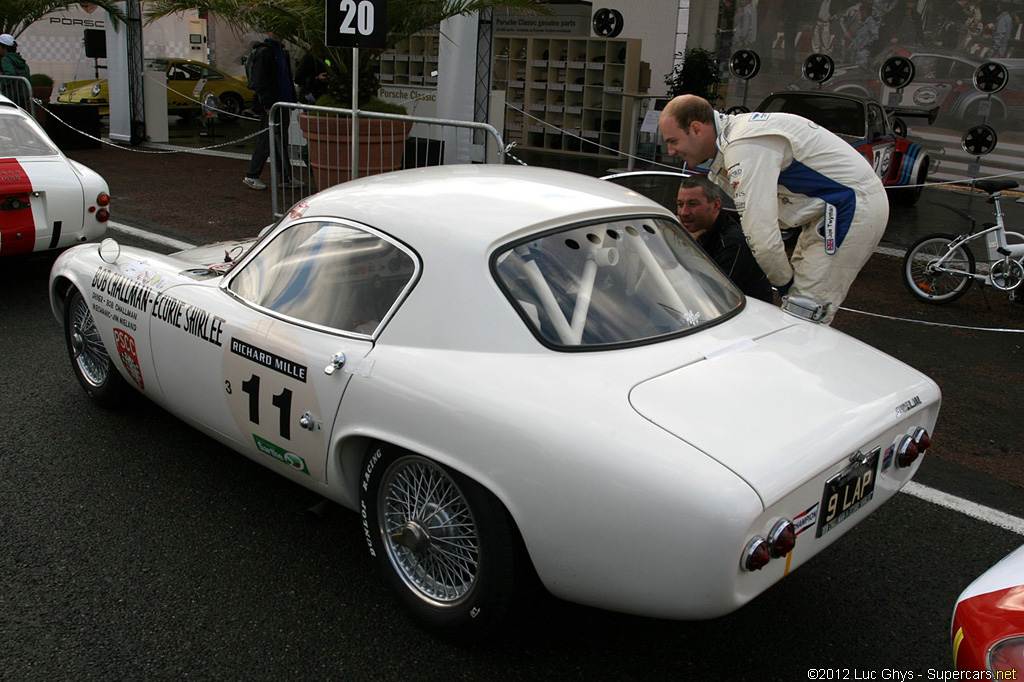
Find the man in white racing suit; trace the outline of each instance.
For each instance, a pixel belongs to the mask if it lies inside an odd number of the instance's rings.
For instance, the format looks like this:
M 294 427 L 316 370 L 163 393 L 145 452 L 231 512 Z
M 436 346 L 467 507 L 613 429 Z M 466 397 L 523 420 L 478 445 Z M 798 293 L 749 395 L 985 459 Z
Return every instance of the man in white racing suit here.
M 710 159 L 708 177 L 732 197 L 741 216 L 741 227 L 757 262 L 775 288 L 783 294 L 806 296 L 827 307 L 822 322 L 830 323 L 849 288 L 882 237 L 888 220 L 888 201 L 882 184 L 868 161 L 838 136 L 797 115 L 778 113 L 752 113 L 729 116 L 715 112 L 706 99 L 693 95 L 681 95 L 668 102 L 658 121 L 671 156 L 677 156 L 693 168 Z M 790 262 L 786 254 L 779 227 L 803 227 Z

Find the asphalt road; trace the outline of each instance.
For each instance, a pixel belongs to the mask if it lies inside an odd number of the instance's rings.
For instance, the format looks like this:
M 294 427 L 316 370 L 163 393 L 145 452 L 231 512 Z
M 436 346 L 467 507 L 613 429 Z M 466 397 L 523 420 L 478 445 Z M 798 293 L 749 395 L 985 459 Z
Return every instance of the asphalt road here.
M 711 622 L 681 623 L 622 616 L 543 598 L 509 636 L 475 647 L 458 647 L 430 638 L 409 621 L 377 578 L 355 515 L 339 509 L 318 522 L 305 513 L 319 498 L 205 437 L 141 398 L 117 412 L 90 404 L 72 375 L 59 326 L 49 310 L 46 287 L 50 258 L 4 261 L 0 270 L 0 354 L 7 359 L 0 411 L 0 680 L 152 679 L 309 680 L 597 679 L 801 680 L 812 668 L 876 674 L 875 679 L 930 679 L 951 667 L 948 626 L 954 600 L 973 578 L 1024 541 L 1021 534 L 902 493 L 826 552 L 741 610 Z M 898 283 L 896 260 L 879 255 L 864 271 L 835 325 L 930 373 L 944 389 L 944 405 L 933 448 L 916 480 L 1024 519 L 1020 458 L 1024 436 L 1019 416 L 1022 335 L 967 328 L 1024 328 L 1024 306 L 974 291 L 949 309 L 915 304 Z M 149 229 L 197 242 L 254 229 L 245 202 L 263 201 L 266 195 L 246 194 L 233 166 L 193 161 L 193 190 L 148 186 L 128 167 L 114 189 L 116 219 L 142 216 Z

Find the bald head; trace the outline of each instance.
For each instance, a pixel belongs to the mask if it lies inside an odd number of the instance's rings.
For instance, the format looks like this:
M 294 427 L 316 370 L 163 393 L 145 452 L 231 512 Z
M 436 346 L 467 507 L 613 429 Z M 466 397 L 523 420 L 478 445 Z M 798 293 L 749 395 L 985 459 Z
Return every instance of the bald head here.
M 693 168 L 716 154 L 715 112 L 710 103 L 704 98 L 694 95 L 680 95 L 671 100 L 664 108 L 659 118 L 659 128 L 668 148 L 669 154 L 680 158 Z

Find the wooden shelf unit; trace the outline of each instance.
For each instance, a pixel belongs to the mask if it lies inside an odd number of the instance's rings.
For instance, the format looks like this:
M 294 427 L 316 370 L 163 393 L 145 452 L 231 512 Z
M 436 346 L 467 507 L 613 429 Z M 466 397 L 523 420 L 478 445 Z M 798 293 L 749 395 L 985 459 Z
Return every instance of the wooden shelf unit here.
M 621 92 L 635 92 L 639 83 L 641 40 L 573 37 L 569 36 L 530 36 L 500 35 L 495 38 L 493 74 L 493 89 L 505 91 L 506 102 L 526 113 L 506 108 L 504 137 L 506 142 L 514 141 L 525 148 L 564 152 L 612 156 L 628 152 L 630 137 L 633 133 L 632 102 Z

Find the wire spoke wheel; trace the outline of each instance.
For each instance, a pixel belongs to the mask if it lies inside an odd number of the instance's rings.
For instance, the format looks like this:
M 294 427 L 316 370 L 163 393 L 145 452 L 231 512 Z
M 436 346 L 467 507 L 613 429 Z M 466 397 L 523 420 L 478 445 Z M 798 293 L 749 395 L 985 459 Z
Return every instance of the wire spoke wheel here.
M 362 464 L 360 501 L 367 544 L 389 589 L 420 624 L 448 640 L 464 642 L 479 641 L 507 621 L 524 604 L 522 588 L 529 585 L 532 568 L 517 529 L 503 504 L 485 487 L 465 475 L 421 455 L 392 446 L 381 445 L 368 452 Z
M 479 567 L 480 551 L 476 524 L 471 510 L 459 487 L 441 468 L 425 459 L 417 457 L 407 457 L 397 460 L 384 475 L 379 500 L 378 518 L 388 557 L 405 584 L 424 600 L 436 606 L 454 606 L 462 602 L 473 591 Z
M 77 290 L 73 290 L 65 303 L 64 316 L 65 337 L 67 349 L 76 377 L 87 394 L 99 403 L 109 407 L 115 406 L 119 401 L 127 385 L 114 366 L 92 315 L 88 301 Z
M 947 235 L 931 235 L 921 239 L 908 250 L 904 258 L 904 282 L 910 292 L 922 301 L 939 304 L 953 301 L 964 295 L 974 280 L 970 277 L 976 272 L 974 256 L 966 246 L 960 245 L 950 253 L 950 247 L 955 238 Z
M 84 380 L 92 386 L 99 388 L 105 384 L 112 370 L 110 359 L 103 344 L 87 303 L 79 294 L 72 302 L 70 312 L 69 347 L 72 359 Z

